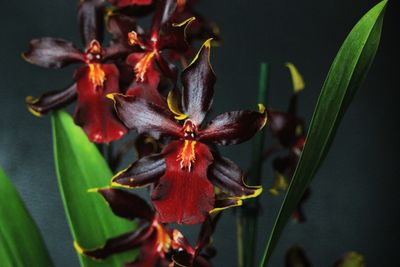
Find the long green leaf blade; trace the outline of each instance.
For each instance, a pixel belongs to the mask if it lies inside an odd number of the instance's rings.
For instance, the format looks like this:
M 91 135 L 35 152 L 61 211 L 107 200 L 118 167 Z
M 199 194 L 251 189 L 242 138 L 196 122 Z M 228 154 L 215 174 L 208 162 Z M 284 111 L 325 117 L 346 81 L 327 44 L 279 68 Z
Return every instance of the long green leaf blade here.
M 95 193 L 88 193 L 89 189 L 104 187 L 109 186 L 112 174 L 106 162 L 94 144 L 90 143 L 82 129 L 75 125 L 71 117 L 65 112 L 61 111 L 53 112 L 52 119 L 54 150 L 56 168 L 59 186 L 63 201 L 64 206 L 74 240 L 78 242 L 82 247 L 91 249 L 102 246 L 107 239 L 132 230 L 133 224 L 119 218 L 114 215 L 99 194 Z M 132 261 L 135 255 L 131 253 L 124 253 L 126 254 L 114 256 L 104 261 L 94 261 L 82 255 L 79 255 L 81 266 L 99 267 L 100 266 L 112 266 L 119 267 L 128 261 Z
M 310 184 L 329 149 L 331 143 L 342 118 L 354 95 L 362 83 L 372 63 L 379 45 L 383 21 L 383 16 L 387 2 L 386 0 L 379 3 L 366 14 L 356 25 L 352 30 L 344 42 L 333 63 L 324 84 L 316 106 L 310 126 L 307 141 L 288 190 L 268 240 L 260 266 L 266 266 L 271 255 L 287 222 L 306 189 Z
M 53 266 L 52 262 L 46 248 L 38 228 L 26 208 L 23 202 L 15 188 L 0 167 L 0 263 L 1 266 L 23 267 L 28 266 L 44 266 L 49 267 Z

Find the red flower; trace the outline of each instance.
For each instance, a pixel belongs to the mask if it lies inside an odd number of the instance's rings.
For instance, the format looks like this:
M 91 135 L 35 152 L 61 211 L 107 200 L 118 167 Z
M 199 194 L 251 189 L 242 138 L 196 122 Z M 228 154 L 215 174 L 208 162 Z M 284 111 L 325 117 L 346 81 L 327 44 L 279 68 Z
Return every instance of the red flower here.
M 229 160 L 220 156 L 209 144 L 216 144 L 225 145 L 241 143 L 248 140 L 266 124 L 266 116 L 262 104 L 259 111 L 235 111 L 222 114 L 218 116 L 205 127 L 203 122 L 210 109 L 213 98 L 213 86 L 216 80 L 209 61 L 210 43 L 209 39 L 202 47 L 195 59 L 183 73 L 181 79 L 183 84 L 182 101 L 178 102 L 177 92 L 170 94 L 168 98 L 169 110 L 140 98 L 132 96 L 113 95 L 116 109 L 121 119 L 128 128 L 133 129 L 141 133 L 146 133 L 157 139 L 160 135 L 176 139 L 169 142 L 161 153 L 141 158 L 125 170 L 116 175 L 113 179 L 113 183 L 129 187 L 138 187 L 153 183 L 155 187 L 152 191 L 152 201 L 160 217 L 160 221 L 166 223 L 174 222 L 188 224 L 195 224 L 204 221 L 210 212 L 235 205 L 241 205 L 243 198 L 254 197 L 261 193 L 261 187 L 248 187 L 243 181 L 243 173 L 237 165 Z M 225 200 L 215 199 L 214 185 L 230 196 Z M 183 113 L 179 111 L 179 107 L 183 109 Z
M 114 254 L 132 250 L 135 248 L 140 248 L 140 253 L 139 258 L 123 265 L 127 267 L 162 267 L 172 266 L 172 255 L 178 251 L 182 252 L 186 250 L 188 255 L 192 255 L 195 251 L 177 229 L 171 229 L 159 222 L 153 211 L 146 202 L 137 196 L 122 190 L 114 189 L 109 189 L 99 189 L 98 192 L 105 198 L 112 210 L 117 216 L 132 220 L 138 220 L 139 226 L 135 231 L 123 234 L 117 237 L 107 240 L 106 244 L 100 248 L 91 250 L 82 248 L 77 242 L 74 243 L 75 247 L 80 254 L 83 254 L 95 259 L 104 259 Z M 212 232 L 206 224 L 201 233 L 202 238 L 198 240 L 209 240 L 209 236 Z M 199 256 L 199 259 L 205 260 L 204 256 Z M 198 265 L 206 267 L 212 265 Z
M 185 31 L 188 26 L 195 18 L 189 18 L 178 24 L 173 24 L 170 22 L 170 18 L 176 7 L 176 1 L 168 0 L 160 0 L 157 4 L 151 27 L 150 34 L 133 31 L 130 32 L 128 36 L 128 41 L 130 45 L 140 49 L 141 50 L 128 56 L 127 63 L 133 67 L 135 74 L 137 83 L 150 83 L 154 88 L 154 85 L 158 85 L 159 77 L 159 71 L 155 68 L 154 63 L 156 63 L 163 74 L 167 76 L 174 84 L 176 81 L 176 72 L 161 55 L 161 52 L 167 50 L 172 50 L 182 53 L 189 49 L 185 39 Z
M 82 37 L 86 47 L 84 52 L 78 49 L 71 43 L 65 40 L 46 37 L 32 40 L 29 51 L 23 54 L 24 59 L 33 64 L 49 68 L 61 68 L 73 63 L 80 62 L 84 64 L 76 70 L 74 77 L 75 82 L 65 90 L 48 92 L 37 99 L 30 97 L 25 98 L 29 109 L 34 115 L 39 116 L 45 114 L 51 110 L 63 107 L 77 99 L 74 115 L 74 121 L 83 128 L 91 141 L 99 143 L 108 143 L 122 137 L 127 131 L 117 118 L 111 102 L 105 96 L 110 93 L 119 93 L 119 72 L 115 64 L 108 64 L 104 62 L 120 51 L 111 46 L 103 49 L 100 43 L 102 36 L 104 6 L 103 1 L 89 0 L 80 2 L 79 9 L 79 15 Z
M 153 1 L 154 0 L 109 0 L 109 2 L 113 5 L 117 7 L 124 7 L 132 5 L 151 5 Z

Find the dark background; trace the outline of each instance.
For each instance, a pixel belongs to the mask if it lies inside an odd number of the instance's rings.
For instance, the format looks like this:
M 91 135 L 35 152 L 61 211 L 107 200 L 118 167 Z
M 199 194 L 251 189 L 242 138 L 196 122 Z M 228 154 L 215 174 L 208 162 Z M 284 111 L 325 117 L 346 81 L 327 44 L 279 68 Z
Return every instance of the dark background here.
M 366 256 L 367 266 L 397 266 L 400 235 L 398 230 L 399 174 L 398 104 L 400 95 L 398 85 L 399 43 L 398 39 L 399 11 L 399 1 L 389 1 L 384 25 L 381 45 L 375 61 L 365 82 L 343 120 L 329 154 L 312 185 L 313 193 L 309 202 L 305 205 L 308 222 L 303 225 L 289 223 L 271 260 L 271 266 L 283 266 L 283 254 L 290 245 L 298 243 L 304 246 L 315 266 L 331 266 L 336 259 L 349 250 L 355 250 Z M 283 65 L 286 61 L 293 61 L 302 73 L 307 85 L 300 99 L 300 111 L 309 122 L 324 79 L 331 63 L 343 40 L 361 16 L 379 1 L 334 0 L 312 1 L 220 0 L 216 1 L 204 0 L 198 7 L 206 16 L 218 23 L 224 42 L 221 47 L 213 49 L 212 62 L 218 77 L 214 107 L 215 113 L 230 110 L 255 107 L 259 62 L 264 61 L 271 63 L 271 87 L 270 104 L 277 109 L 285 108 L 290 94 L 291 84 L 288 72 Z M 73 69 L 59 70 L 47 70 L 28 64 L 21 59 L 20 53 L 27 49 L 29 40 L 36 37 L 49 36 L 65 38 L 79 44 L 79 40 L 74 1 L 51 0 L 29 1 L 1 1 L 2 11 L 0 16 L 1 34 L 0 65 L 0 164 L 17 187 L 42 232 L 56 266 L 65 267 L 78 266 L 62 205 L 56 180 L 53 160 L 50 121 L 49 116 L 39 119 L 31 115 L 24 106 L 24 97 L 28 95 L 38 96 L 46 90 L 60 88 L 70 81 Z M 216 266 L 227 267 L 236 266 L 236 242 L 233 215 L 228 211 L 220 224 L 215 240 L 219 253 L 215 261 Z M 266 193 L 260 198 L 264 204 L 259 235 L 260 246 L 264 245 L 282 198 L 274 198 Z M 248 167 L 250 142 L 242 145 L 228 148 L 223 151 L 244 168 Z M 269 165 L 265 164 L 267 173 L 263 176 L 265 189 L 272 183 Z

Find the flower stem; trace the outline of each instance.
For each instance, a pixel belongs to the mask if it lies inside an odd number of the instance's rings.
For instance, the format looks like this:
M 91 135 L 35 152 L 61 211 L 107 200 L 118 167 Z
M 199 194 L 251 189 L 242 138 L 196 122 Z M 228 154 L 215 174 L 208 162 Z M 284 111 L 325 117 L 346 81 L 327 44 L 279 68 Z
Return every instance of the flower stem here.
M 242 235 L 239 239 L 241 243 L 238 247 L 239 255 L 242 255 L 242 262 L 239 261 L 239 266 L 248 267 L 254 267 L 254 262 L 256 247 L 257 225 L 258 221 L 259 209 L 260 204 L 258 198 L 248 200 L 241 210 L 241 212 L 237 215 L 241 217 L 237 221 L 238 230 L 241 230 Z M 250 171 L 246 182 L 250 185 L 260 185 L 261 183 L 262 166 L 263 158 L 265 132 L 263 129 L 254 137 L 252 145 L 252 157 Z M 269 67 L 267 63 L 261 63 L 260 68 L 260 73 L 258 95 L 258 103 L 261 103 L 267 105 L 268 82 L 269 72 Z

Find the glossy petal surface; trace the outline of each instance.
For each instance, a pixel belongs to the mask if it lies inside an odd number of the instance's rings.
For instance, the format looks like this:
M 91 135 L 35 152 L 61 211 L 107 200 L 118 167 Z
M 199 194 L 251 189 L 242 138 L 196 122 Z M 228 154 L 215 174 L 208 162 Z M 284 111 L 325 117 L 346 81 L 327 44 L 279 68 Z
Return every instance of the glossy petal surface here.
M 75 47 L 72 43 L 62 39 L 59 39 L 48 37 L 38 39 L 34 39 L 30 41 L 30 47 L 28 51 L 23 54 L 23 58 L 30 63 L 43 67 L 50 68 L 61 68 L 73 63 L 84 61 L 84 56 L 82 52 Z
M 82 127 L 92 142 L 101 143 L 108 143 L 122 137 L 127 131 L 123 124 L 118 119 L 115 113 L 112 101 L 106 97 L 107 94 L 119 92 L 118 78 L 119 74 L 115 65 L 109 64 L 102 64 L 101 67 L 105 74 L 105 78 L 103 86 L 98 86 L 91 80 L 89 68 L 85 66 L 78 70 L 76 75 L 77 81 L 78 100 L 74 116 L 74 122 Z
M 209 141 L 214 142 L 221 145 L 225 145 L 238 144 L 244 142 L 248 140 L 256 134 L 259 130 L 263 128 L 266 122 L 266 114 L 254 111 L 249 111 L 246 110 L 242 111 L 237 111 L 227 112 L 220 115 L 210 122 L 208 126 L 203 130 L 199 134 L 199 139 L 203 141 Z
M 166 223 L 194 224 L 203 222 L 207 216 L 209 211 L 213 209 L 214 203 L 214 190 L 213 186 L 207 178 L 207 170 L 213 159 L 213 158 L 207 146 L 200 143 L 196 144 L 195 150 L 196 152 L 196 160 L 193 167 L 190 171 L 181 168 L 179 161 L 176 160 L 184 145 L 183 141 L 173 141 L 164 149 L 163 153 L 166 157 L 166 172 L 160 179 L 156 187 L 152 193 L 152 197 L 153 203 L 160 217 L 160 221 Z

